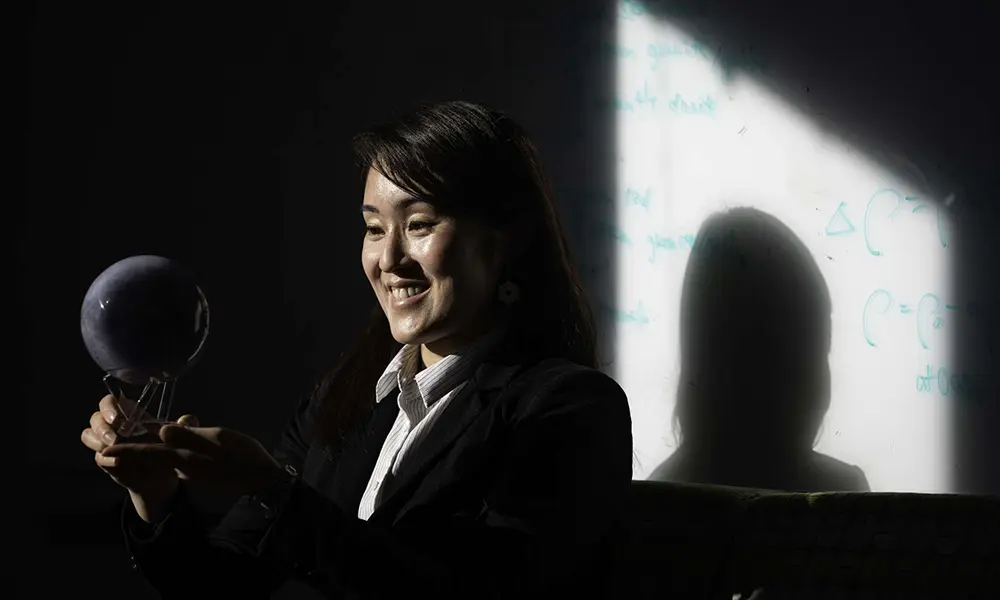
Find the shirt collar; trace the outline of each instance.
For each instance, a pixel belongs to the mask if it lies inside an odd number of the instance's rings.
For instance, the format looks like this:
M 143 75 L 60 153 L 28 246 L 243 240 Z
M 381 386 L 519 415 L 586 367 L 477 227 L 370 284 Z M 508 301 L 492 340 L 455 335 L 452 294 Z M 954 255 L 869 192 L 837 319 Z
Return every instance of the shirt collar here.
M 433 365 L 418 372 L 420 361 L 420 344 L 404 345 L 390 362 L 379 379 L 376 388 L 376 402 L 380 402 L 396 389 L 402 390 L 413 384 L 428 407 L 463 381 L 469 378 L 488 352 L 497 342 L 502 335 L 502 329 L 498 328 L 466 348 L 445 357 Z

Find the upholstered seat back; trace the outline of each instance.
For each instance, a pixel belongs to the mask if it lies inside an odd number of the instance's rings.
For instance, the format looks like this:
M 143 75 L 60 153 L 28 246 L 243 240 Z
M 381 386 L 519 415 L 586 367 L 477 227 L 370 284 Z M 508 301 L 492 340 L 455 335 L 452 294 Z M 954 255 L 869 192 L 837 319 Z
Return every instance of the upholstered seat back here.
M 1000 497 L 915 494 L 859 493 L 789 494 L 747 489 L 634 481 L 628 509 L 622 517 L 616 537 L 612 587 L 615 599 L 654 598 L 667 600 L 730 599 L 762 587 L 768 600 L 776 598 L 815 599 L 829 598 L 916 599 L 1000 598 Z
M 1000 597 L 1000 586 L 987 597 L 987 581 L 1000 582 L 1000 503 L 997 499 L 950 495 L 867 493 L 824 493 L 820 494 L 784 494 L 758 497 L 749 503 L 730 563 L 729 577 L 735 587 L 745 589 L 764 588 L 768 597 L 811 598 L 937 598 Z
M 677 600 L 713 598 L 731 600 L 732 596 L 725 588 L 725 569 L 743 513 L 748 505 L 748 498 L 755 496 L 754 491 L 731 488 L 633 481 L 628 509 L 622 518 L 615 545 L 614 584 L 615 599 L 654 598 Z

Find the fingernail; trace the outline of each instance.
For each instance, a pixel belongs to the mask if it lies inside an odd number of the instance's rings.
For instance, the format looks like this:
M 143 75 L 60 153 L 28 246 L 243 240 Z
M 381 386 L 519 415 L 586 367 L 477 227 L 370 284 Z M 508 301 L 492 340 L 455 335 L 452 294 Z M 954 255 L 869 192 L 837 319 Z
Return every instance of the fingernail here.
M 111 432 L 109 431 L 105 431 L 102 436 L 105 442 L 105 443 L 110 444 L 109 445 L 114 443 L 115 439 L 115 435 Z
M 103 412 L 104 418 L 109 424 L 113 422 L 117 416 L 116 411 L 112 409 L 108 409 Z

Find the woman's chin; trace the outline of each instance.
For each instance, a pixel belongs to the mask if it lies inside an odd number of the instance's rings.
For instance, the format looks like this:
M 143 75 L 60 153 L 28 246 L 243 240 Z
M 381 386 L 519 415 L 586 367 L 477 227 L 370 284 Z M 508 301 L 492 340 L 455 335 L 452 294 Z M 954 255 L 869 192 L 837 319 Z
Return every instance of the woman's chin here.
M 448 338 L 446 334 L 441 333 L 437 328 L 430 329 L 423 327 L 417 328 L 391 327 L 392 334 L 397 343 L 405 345 L 425 345 L 438 343 Z
M 424 343 L 424 337 L 422 329 L 395 327 L 391 327 L 392 336 L 397 343 L 405 345 L 415 345 Z
M 392 336 L 396 342 L 400 344 L 405 345 L 413 344 L 414 337 L 407 333 L 399 333 L 393 330 Z

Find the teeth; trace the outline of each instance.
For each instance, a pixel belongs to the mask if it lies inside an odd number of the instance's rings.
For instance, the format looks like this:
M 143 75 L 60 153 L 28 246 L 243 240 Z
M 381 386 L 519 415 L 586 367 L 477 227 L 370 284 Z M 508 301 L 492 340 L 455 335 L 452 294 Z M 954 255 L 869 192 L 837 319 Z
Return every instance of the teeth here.
M 391 293 L 394 298 L 398 300 L 402 300 L 413 296 L 422 292 L 427 288 L 421 287 L 408 287 L 404 288 L 392 288 Z

